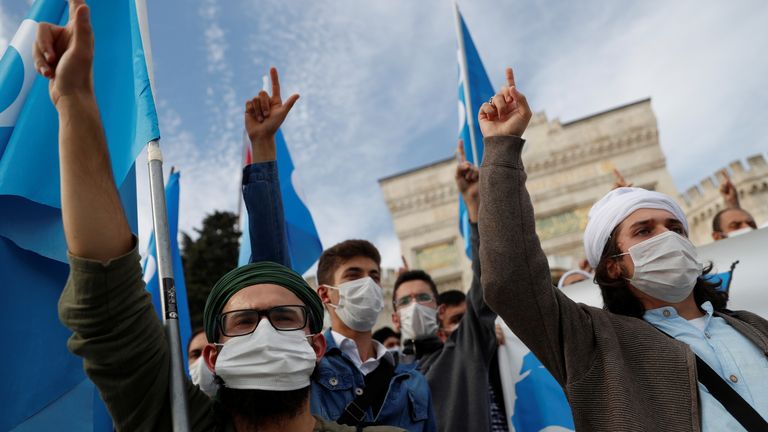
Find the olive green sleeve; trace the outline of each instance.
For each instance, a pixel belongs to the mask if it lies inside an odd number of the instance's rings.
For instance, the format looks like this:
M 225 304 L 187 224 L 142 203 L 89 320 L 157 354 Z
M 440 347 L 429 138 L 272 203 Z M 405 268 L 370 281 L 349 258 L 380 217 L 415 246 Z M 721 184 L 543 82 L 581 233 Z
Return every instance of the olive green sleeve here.
M 98 388 L 118 430 L 146 430 L 171 431 L 169 392 L 169 379 L 170 359 L 164 328 L 156 314 L 143 281 L 139 255 L 135 247 L 129 254 L 110 260 L 107 264 L 70 255 L 70 275 L 59 302 L 60 321 L 74 333 L 68 341 L 68 350 L 83 358 L 85 372 Z M 211 400 L 195 386 L 187 381 L 190 422 L 194 430 L 209 430 L 213 428 L 213 410 Z

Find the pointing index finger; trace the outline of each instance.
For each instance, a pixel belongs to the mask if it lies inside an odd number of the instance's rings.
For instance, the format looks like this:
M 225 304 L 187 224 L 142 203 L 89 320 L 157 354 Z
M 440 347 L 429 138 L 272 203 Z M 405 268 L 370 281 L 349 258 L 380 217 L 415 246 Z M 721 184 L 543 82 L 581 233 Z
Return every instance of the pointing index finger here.
M 509 87 L 514 87 L 515 85 L 515 81 L 513 69 L 508 67 L 505 72 L 506 72 L 506 77 L 507 83 Z
M 73 22 L 76 18 L 76 11 L 79 6 L 85 4 L 85 0 L 69 0 L 69 16 L 68 20 L 69 22 Z
M 460 164 L 466 161 L 466 158 L 463 139 L 459 139 L 458 143 L 457 154 L 458 161 Z
M 278 99 L 276 100 L 281 100 L 279 79 L 277 69 L 273 66 L 270 70 L 270 76 L 272 84 L 272 97 Z

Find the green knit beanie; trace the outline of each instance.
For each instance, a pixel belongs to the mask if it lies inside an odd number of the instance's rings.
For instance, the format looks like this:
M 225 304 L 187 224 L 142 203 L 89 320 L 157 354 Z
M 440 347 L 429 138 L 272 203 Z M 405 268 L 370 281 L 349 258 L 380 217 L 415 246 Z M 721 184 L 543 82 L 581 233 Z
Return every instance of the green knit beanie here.
M 280 264 L 265 261 L 241 266 L 225 274 L 213 287 L 206 301 L 203 318 L 206 335 L 210 342 L 218 341 L 217 318 L 230 298 L 241 289 L 258 284 L 273 284 L 281 286 L 293 292 L 304 304 L 307 308 L 308 318 L 308 324 L 312 333 L 318 333 L 322 332 L 323 314 L 323 305 L 318 295 L 299 274 Z

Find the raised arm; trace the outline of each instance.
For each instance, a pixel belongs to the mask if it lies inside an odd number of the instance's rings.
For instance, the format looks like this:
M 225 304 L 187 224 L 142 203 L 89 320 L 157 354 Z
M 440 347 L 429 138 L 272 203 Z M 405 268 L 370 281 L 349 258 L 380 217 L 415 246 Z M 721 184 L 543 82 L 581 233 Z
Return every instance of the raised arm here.
M 482 351 L 487 358 L 493 353 L 496 344 L 495 327 L 495 321 L 497 314 L 485 303 L 481 282 L 481 270 L 479 254 L 479 245 L 480 241 L 477 224 L 480 203 L 479 192 L 479 183 L 480 171 L 478 167 L 466 161 L 463 142 L 461 139 L 458 146 L 458 162 L 455 175 L 455 180 L 459 191 L 466 206 L 471 227 L 470 232 L 473 277 L 471 285 L 467 295 L 467 310 L 459 325 L 458 329 L 453 333 L 457 343 L 466 346 L 472 346 L 476 349 Z
M 525 184 L 526 177 L 521 158 L 521 153 L 524 142 L 521 137 L 531 117 L 531 111 L 524 96 L 516 89 L 512 72 L 507 69 L 507 84 L 492 100 L 493 104 L 483 103 L 479 116 L 480 126 L 485 137 L 484 157 L 480 180 L 481 205 L 479 214 L 480 248 L 480 259 L 483 270 L 482 283 L 487 302 L 542 362 L 562 385 L 585 371 L 590 365 L 574 365 L 566 362 L 577 351 L 590 352 L 595 342 L 588 315 L 577 305 L 553 287 L 546 258 L 536 234 L 533 208 Z M 586 354 L 579 358 L 591 358 Z
M 739 199 L 738 195 L 738 191 L 731 181 L 727 170 L 723 169 L 720 173 L 722 177 L 721 184 L 719 190 L 724 202 L 726 208 L 733 208 L 737 209 L 741 208 Z
M 249 217 L 249 230 L 251 245 L 251 253 L 250 262 L 269 261 L 291 266 L 276 159 L 276 133 L 292 107 L 299 98 L 298 94 L 291 95 L 284 103 L 281 98 L 278 74 L 276 68 L 271 68 L 270 73 L 272 84 L 272 96 L 263 90 L 255 97 L 246 103 L 245 116 L 245 126 L 251 145 L 253 159 L 252 164 L 244 168 L 243 177 L 243 195 Z
M 62 206 L 65 233 L 70 254 L 70 275 L 59 302 L 59 318 L 73 333 L 67 347 L 75 354 L 82 357 L 87 375 L 96 384 L 118 430 L 171 430 L 168 386 L 170 361 L 164 333 L 144 286 L 138 254 L 113 179 L 107 146 L 94 93 L 92 70 L 94 43 L 88 8 L 82 0 L 70 0 L 70 20 L 65 28 L 41 23 L 34 52 L 36 69 L 50 80 L 50 97 L 59 113 L 60 129 L 59 142 Z M 211 402 L 200 390 L 188 383 L 190 418 L 195 430 L 209 430 Z
M 122 255 L 131 250 L 133 239 L 119 197 L 112 174 L 109 154 L 94 92 L 92 70 L 94 43 L 88 8 L 82 0 L 71 0 L 70 5 L 70 20 L 65 27 L 41 23 L 38 29 L 38 37 L 34 52 L 36 70 L 49 79 L 49 91 L 51 99 L 59 114 L 59 151 L 61 178 L 62 215 L 67 243 L 70 252 L 76 256 L 103 261 Z

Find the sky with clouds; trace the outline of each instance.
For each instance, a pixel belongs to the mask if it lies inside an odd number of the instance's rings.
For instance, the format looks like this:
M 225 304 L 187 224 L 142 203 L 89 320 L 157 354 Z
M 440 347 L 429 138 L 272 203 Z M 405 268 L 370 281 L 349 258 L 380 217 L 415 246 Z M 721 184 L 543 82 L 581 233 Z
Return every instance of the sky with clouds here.
M 398 266 L 399 247 L 377 179 L 452 155 L 457 135 L 457 78 L 455 21 L 450 0 L 392 0 L 382 1 L 328 0 L 162 0 L 148 0 L 156 90 L 166 171 L 172 164 L 182 171 L 180 229 L 191 233 L 205 215 L 217 209 L 236 210 L 239 193 L 243 103 L 262 88 L 262 77 L 273 64 L 280 70 L 284 96 L 296 91 L 302 96 L 282 127 L 297 170 L 297 176 L 325 247 L 348 238 L 367 238 L 381 248 L 385 266 Z M 658 120 L 661 143 L 675 184 L 681 192 L 728 162 L 768 151 L 768 28 L 768 3 L 761 0 L 707 1 L 582 1 L 578 2 L 465 0 L 458 2 L 493 85 L 503 85 L 503 67 L 514 66 L 518 83 L 534 109 L 565 122 L 650 96 Z M 0 51 L 4 49 L 29 7 L 29 0 L 0 0 Z M 139 159 L 140 234 L 145 244 L 151 225 L 144 155 Z

